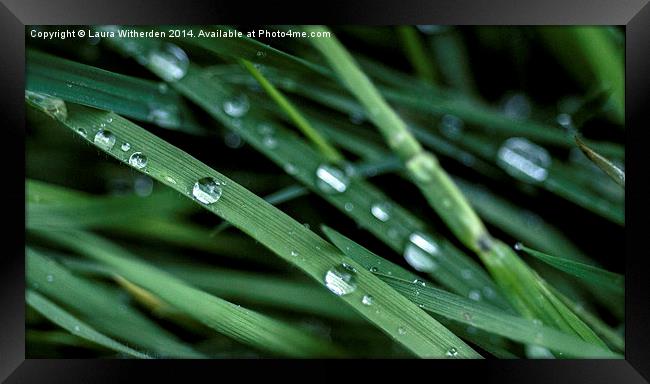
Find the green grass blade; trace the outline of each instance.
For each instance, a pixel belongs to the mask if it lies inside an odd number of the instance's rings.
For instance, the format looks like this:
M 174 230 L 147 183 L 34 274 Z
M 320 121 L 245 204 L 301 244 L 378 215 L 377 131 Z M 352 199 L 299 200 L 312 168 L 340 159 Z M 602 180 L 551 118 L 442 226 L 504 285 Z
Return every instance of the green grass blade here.
M 26 302 L 33 308 L 42 315 L 71 333 L 79 337 L 107 348 L 136 358 L 146 359 L 150 357 L 124 345 L 102 334 L 69 313 L 63 309 L 36 292 L 28 289 L 26 293 Z
M 114 114 L 89 109 L 81 106 L 69 105 L 66 118 L 58 121 L 66 128 L 76 133 L 79 127 L 84 127 L 90 134 L 84 139 L 89 142 L 95 132 L 92 128 L 100 122 L 111 120 L 111 130 L 120 144 L 128 141 L 131 145 L 131 151 L 126 153 L 120 150 L 119 145 L 102 150 L 118 160 L 142 171 L 191 199 L 194 185 L 203 178 L 212 177 L 225 189 L 217 204 L 201 205 L 206 209 L 231 222 L 235 226 L 247 233 L 285 260 L 295 265 L 322 284 L 328 271 L 341 265 L 345 260 L 338 250 L 299 223 L 228 178 L 150 133 Z M 356 274 L 358 287 L 353 293 L 340 297 L 367 319 L 418 356 L 443 357 L 450 345 L 455 345 L 461 357 L 479 357 L 477 353 L 415 305 L 395 292 L 369 272 L 358 267 Z M 376 298 L 380 314 L 368 308 L 360 301 L 366 293 Z M 411 330 L 404 335 L 397 331 L 401 327 Z M 143 167 L 144 160 L 140 154 L 146 154 L 146 162 Z M 354 267 L 356 263 L 348 261 Z
M 250 310 L 245 309 L 190 286 L 178 279 L 148 264 L 138 260 L 136 256 L 110 242 L 95 235 L 78 231 L 60 232 L 50 231 L 41 235 L 84 255 L 113 267 L 121 276 L 150 291 L 180 311 L 209 327 L 234 339 L 258 348 L 282 355 L 299 357 L 316 356 L 338 356 L 341 352 L 331 345 L 310 335 L 294 329 L 285 324 Z
M 584 281 L 594 288 L 598 287 L 611 293 L 622 299 L 624 294 L 624 278 L 622 275 L 605 270 L 592 265 L 587 264 L 561 257 L 552 256 L 535 250 L 518 243 L 515 248 L 522 251 L 531 256 L 557 269 Z
M 343 156 L 322 137 L 293 105 L 289 100 L 280 93 L 252 63 L 246 60 L 241 60 L 242 64 L 248 71 L 259 83 L 267 93 L 288 116 L 291 120 L 302 132 L 323 154 L 326 158 L 335 163 L 339 163 L 343 160 Z
M 406 55 L 420 78 L 431 83 L 436 83 L 436 77 L 433 66 L 433 61 L 428 56 L 421 39 L 415 29 L 411 26 L 398 26 L 396 29 L 398 35 L 403 45 Z
M 590 148 L 576 135 L 575 139 L 578 146 L 585 155 L 604 172 L 612 179 L 624 188 L 625 188 L 625 173 L 619 168 L 610 161 L 605 158 Z
M 99 331 L 116 339 L 139 346 L 151 356 L 155 356 L 183 358 L 200 358 L 205 357 L 180 341 L 176 337 L 160 327 L 131 307 L 127 306 L 115 292 L 101 285 L 73 275 L 65 268 L 31 248 L 27 248 L 26 257 L 26 270 L 27 282 L 32 289 L 41 293 L 73 310 L 88 324 Z
M 165 84 L 123 75 L 67 60 L 29 49 L 26 56 L 26 90 L 48 94 L 72 102 L 110 111 L 142 121 L 156 124 L 168 128 L 182 129 L 194 133 L 200 133 L 204 130 L 198 126 L 180 96 Z

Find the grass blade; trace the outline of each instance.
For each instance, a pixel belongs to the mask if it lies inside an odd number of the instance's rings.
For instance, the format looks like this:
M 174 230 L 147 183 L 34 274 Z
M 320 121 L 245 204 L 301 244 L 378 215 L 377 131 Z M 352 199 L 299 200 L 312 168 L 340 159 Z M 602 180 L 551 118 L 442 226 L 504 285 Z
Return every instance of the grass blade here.
M 585 155 L 604 172 L 611 178 L 625 189 L 625 173 L 619 168 L 610 161 L 605 158 L 590 148 L 577 136 L 574 137 L 578 146 Z
M 79 337 L 107 348 L 136 358 L 146 359 L 150 357 L 124 345 L 100 333 L 88 325 L 78 319 L 41 295 L 34 291 L 28 289 L 26 293 L 26 302 L 33 308 L 42 315 L 71 333 Z

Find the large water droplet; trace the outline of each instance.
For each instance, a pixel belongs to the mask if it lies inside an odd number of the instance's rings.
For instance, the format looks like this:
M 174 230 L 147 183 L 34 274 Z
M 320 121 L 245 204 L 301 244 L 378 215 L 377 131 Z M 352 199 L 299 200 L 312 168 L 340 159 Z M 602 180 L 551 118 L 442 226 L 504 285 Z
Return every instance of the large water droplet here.
M 371 306 L 373 304 L 373 300 L 374 300 L 373 296 L 369 295 L 364 295 L 362 299 L 362 304 L 363 304 L 367 306 Z
M 220 182 L 211 177 L 204 177 L 196 182 L 193 187 L 192 194 L 198 201 L 204 204 L 210 204 L 214 203 L 219 200 L 222 194 L 222 190 Z
M 136 168 L 140 169 L 144 168 L 147 164 L 148 160 L 146 156 L 141 152 L 134 152 L 129 158 L 129 164 L 130 164 Z
M 112 149 L 116 141 L 115 135 L 109 131 L 103 130 L 99 130 L 96 134 L 94 138 L 94 142 L 96 145 L 104 150 L 109 151 Z
M 29 100 L 35 104 L 43 111 L 50 116 L 56 119 L 63 121 L 67 120 L 67 108 L 65 103 L 62 99 L 51 96 L 46 94 L 29 91 L 25 90 L 25 97 Z
M 248 111 L 250 106 L 247 95 L 242 94 L 232 99 L 228 100 L 223 103 L 223 109 L 226 114 L 232 117 L 237 118 L 244 116 Z
M 385 222 L 390 219 L 390 215 L 392 208 L 391 204 L 387 202 L 381 202 L 371 205 L 371 214 L 380 221 Z
M 409 242 L 405 248 L 404 255 L 405 260 L 416 270 L 424 272 L 431 272 L 437 269 L 437 263 L 430 257 L 439 255 L 439 248 L 435 241 L 425 234 L 416 231 L 409 236 Z
M 189 59 L 186 53 L 179 47 L 174 44 L 168 43 L 164 43 L 157 49 L 150 50 L 147 60 L 149 66 L 152 71 L 167 81 L 177 81 L 185 76 L 189 67 Z
M 514 137 L 505 141 L 500 148 L 497 155 L 497 163 L 507 172 L 514 177 L 518 178 L 525 181 L 536 182 L 544 181 L 548 175 L 548 168 L 551 163 L 551 158 L 548 152 L 543 148 L 534 144 L 524 138 Z
M 329 290 L 338 296 L 346 295 L 351 293 L 357 288 L 356 275 L 356 270 L 351 266 L 345 263 L 336 266 L 327 271 L 324 279 L 326 285 Z
M 317 185 L 324 193 L 340 193 L 345 192 L 349 183 L 349 178 L 341 169 L 328 165 L 320 165 L 316 171 Z

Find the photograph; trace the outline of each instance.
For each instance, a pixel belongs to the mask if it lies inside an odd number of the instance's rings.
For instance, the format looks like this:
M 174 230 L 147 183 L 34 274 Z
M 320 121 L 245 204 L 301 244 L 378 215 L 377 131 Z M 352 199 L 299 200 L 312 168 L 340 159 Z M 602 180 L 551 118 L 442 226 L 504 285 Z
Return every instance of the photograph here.
M 25 359 L 626 359 L 626 234 L 625 230 L 626 104 L 626 27 L 621 25 L 276 25 L 49 24 L 24 26 Z

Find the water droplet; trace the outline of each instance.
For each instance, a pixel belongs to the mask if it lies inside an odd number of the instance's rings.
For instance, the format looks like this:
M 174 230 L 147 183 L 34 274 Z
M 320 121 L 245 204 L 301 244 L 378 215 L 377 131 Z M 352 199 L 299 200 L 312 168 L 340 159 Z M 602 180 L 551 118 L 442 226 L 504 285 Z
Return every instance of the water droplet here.
M 404 252 L 404 257 L 409 264 L 416 270 L 424 272 L 431 272 L 437 269 L 437 263 L 432 260 L 431 256 L 439 255 L 439 247 L 432 239 L 423 233 L 415 232 L 410 235 L 409 240 Z
M 128 142 L 126 142 L 122 144 L 120 148 L 121 148 L 122 151 L 126 152 L 130 150 L 131 146 Z
M 229 132 L 225 134 L 224 139 L 225 144 L 230 148 L 236 149 L 241 147 L 242 145 L 243 147 L 243 141 L 240 135 L 234 132 Z
M 406 333 L 406 329 L 404 327 L 400 326 L 397 330 L 399 335 L 405 335 Z
M 532 321 L 533 325 L 538 327 L 541 326 L 542 326 L 542 321 L 539 319 L 533 319 Z
M 556 116 L 556 120 L 559 125 L 564 128 L 568 130 L 574 129 L 573 128 L 573 124 L 572 117 L 570 114 L 566 113 L 561 113 Z
M 306 229 L 310 229 L 310 225 L 308 223 L 304 223 L 303 225 Z
M 551 158 L 548 152 L 543 148 L 523 138 L 514 137 L 505 141 L 499 149 L 497 163 L 507 172 L 512 176 L 526 181 L 535 182 L 541 182 L 545 180 L 548 174 L 548 168 L 551 163 Z
M 510 118 L 514 119 L 523 120 L 527 119 L 531 113 L 531 107 L 530 102 L 528 98 L 525 94 L 521 93 L 517 93 L 507 98 L 503 105 L 503 110 L 505 115 Z
M 268 148 L 271 149 L 277 148 L 278 142 L 273 136 L 267 136 L 263 138 L 263 145 Z
M 357 288 L 356 275 L 356 270 L 348 264 L 344 263 L 336 266 L 327 271 L 324 279 L 326 285 L 329 290 L 338 296 L 346 295 L 351 293 Z
M 291 254 L 291 256 L 295 257 L 299 255 L 299 253 L 297 251 L 293 250 L 292 250 L 290 254 Z
M 523 244 L 521 242 L 517 242 L 514 246 L 514 249 L 518 251 L 522 250 Z
M 477 301 L 481 300 L 481 295 L 480 291 L 476 290 L 471 290 L 468 295 L 468 297 L 472 300 Z
M 424 287 L 426 287 L 426 282 L 424 281 L 419 279 L 415 279 L 413 282 L 414 284 Z
M 179 126 L 181 121 L 180 118 L 180 111 L 178 106 L 171 104 L 169 105 L 149 104 L 148 120 L 157 125 L 163 127 L 167 128 L 171 128 Z
M 134 188 L 135 194 L 141 197 L 145 197 L 151 195 L 153 188 L 153 181 L 149 176 L 139 175 L 135 180 L 134 184 Z
M 147 164 L 148 160 L 146 156 L 141 152 L 134 152 L 129 158 L 129 164 L 130 164 L 136 168 L 140 169 L 144 168 Z
M 373 273 L 374 273 L 378 272 L 378 268 L 373 266 L 374 267 L 372 267 L 368 270 Z
M 76 332 L 80 332 L 80 327 L 79 325 L 75 325 L 74 327 L 74 331 Z
M 78 128 L 77 131 L 77 133 L 84 137 L 88 136 L 87 135 L 87 131 L 83 128 Z
M 363 304 L 367 306 L 371 306 L 373 303 L 373 296 L 369 295 L 364 295 L 362 299 L 362 304 Z
M 462 316 L 465 321 L 471 321 L 472 319 L 472 315 L 468 312 L 464 312 L 463 311 Z
M 458 352 L 456 348 L 455 347 L 451 347 L 446 353 L 446 356 L 451 357 L 456 357 L 458 356 Z
M 165 180 L 171 184 L 173 184 L 173 185 L 177 184 L 176 180 L 170 176 L 165 176 Z
M 354 208 L 354 204 L 350 202 L 346 202 L 348 203 L 345 203 L 344 208 L 346 211 L 351 212 Z
M 46 277 L 46 281 L 50 283 L 52 283 L 54 280 L 54 276 L 52 274 L 48 274 Z
M 98 146 L 104 150 L 109 151 L 112 149 L 116 141 L 116 136 L 109 131 L 99 130 L 96 134 L 94 138 L 94 143 Z
M 341 169 L 328 165 L 320 165 L 316 171 L 317 185 L 324 193 L 340 193 L 345 192 L 349 183 L 349 178 Z
M 189 67 L 189 59 L 186 53 L 181 48 L 174 44 L 168 43 L 164 43 L 157 49 L 151 50 L 146 60 L 151 70 L 162 78 L 167 81 L 177 81 L 185 76 Z
M 222 190 L 220 182 L 211 177 L 204 177 L 197 181 L 194 185 L 192 190 L 192 194 L 195 199 L 204 204 L 212 204 L 219 200 L 222 194 Z
M 461 275 L 463 279 L 467 280 L 472 279 L 473 275 L 472 271 L 468 269 L 464 269 L 461 271 Z
M 371 214 L 377 219 L 383 222 L 389 221 L 392 208 L 391 204 L 387 202 L 380 202 L 372 205 L 371 208 Z
M 298 169 L 291 163 L 286 163 L 283 168 L 284 168 L 284 171 L 291 175 L 295 175 L 298 171 Z
M 248 98 L 244 93 L 232 99 L 228 100 L 223 103 L 223 109 L 226 114 L 232 117 L 236 118 L 244 116 L 248 111 L 250 106 Z
M 160 93 L 165 94 L 167 93 L 169 88 L 167 84 L 163 82 L 160 82 L 158 85 L 158 89 Z
M 488 298 L 492 298 L 496 297 L 496 293 L 493 288 L 489 287 L 490 286 L 486 286 L 482 288 L 483 294 L 484 296 Z
M 440 129 L 443 135 L 451 139 L 459 139 L 462 135 L 464 125 L 463 121 L 459 118 L 453 115 L 446 114 L 442 116 L 440 124 Z
M 29 100 L 35 104 L 43 111 L 50 116 L 58 120 L 65 121 L 67 118 L 67 108 L 65 103 L 62 99 L 51 96 L 43 93 L 39 93 L 25 90 L 25 97 Z
M 354 111 L 353 111 L 349 114 L 349 118 L 352 123 L 356 125 L 358 125 L 362 124 L 365 120 L 365 115 L 362 111 L 356 110 Z

